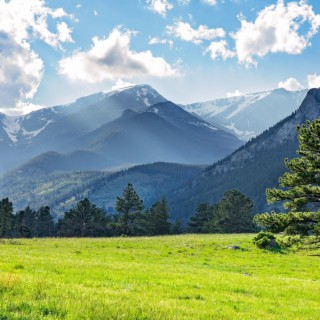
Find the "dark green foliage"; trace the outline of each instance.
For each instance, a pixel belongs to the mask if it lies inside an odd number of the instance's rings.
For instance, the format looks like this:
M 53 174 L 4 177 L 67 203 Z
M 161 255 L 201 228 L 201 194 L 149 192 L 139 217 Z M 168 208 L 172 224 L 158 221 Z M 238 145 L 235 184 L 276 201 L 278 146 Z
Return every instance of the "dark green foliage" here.
M 85 237 L 102 236 L 106 235 L 106 227 L 107 221 L 103 210 L 97 207 L 93 204 L 86 198 L 78 203 L 75 208 L 71 209 L 67 212 L 65 214 L 64 218 L 59 222 L 58 227 L 58 235 L 65 237 Z
M 278 245 L 276 238 L 272 233 L 266 231 L 262 231 L 256 235 L 253 240 L 257 247 L 261 249 L 269 249 L 277 247 Z
M 172 224 L 171 229 L 171 233 L 177 235 L 177 234 L 181 234 L 185 231 L 184 230 L 181 219 L 180 217 L 176 217 L 175 222 Z
M 133 235 L 135 232 L 137 219 L 139 214 L 141 214 L 141 210 L 143 209 L 143 201 L 139 197 L 137 193 L 130 182 L 124 190 L 123 189 L 122 197 L 117 197 L 116 205 L 116 209 L 118 213 L 118 218 L 117 220 L 119 228 L 124 235 Z
M 219 203 L 211 205 L 207 204 L 202 204 L 198 206 L 196 213 L 193 217 L 191 217 L 188 225 L 188 229 L 190 232 L 201 233 L 236 233 L 251 232 L 255 230 L 252 220 L 252 212 L 253 204 L 250 199 L 237 190 L 231 190 L 226 192 L 225 193 L 223 198 Z
M 171 225 L 169 221 L 169 211 L 167 206 L 167 202 L 165 197 L 164 197 L 159 201 L 158 201 L 148 210 L 144 213 L 145 223 L 145 228 L 146 226 L 145 233 L 148 235 L 161 235 L 170 234 L 170 229 Z
M 274 212 L 261 214 L 254 217 L 254 220 L 257 225 L 263 227 L 268 231 L 276 233 L 280 232 L 284 232 L 288 235 L 299 235 L 306 236 L 310 234 L 317 234 L 318 227 L 320 222 L 320 211 L 315 212 L 298 212 L 280 213 L 278 214 Z
M 212 206 L 211 206 L 207 203 L 203 203 L 205 204 L 201 204 L 198 206 L 194 215 L 190 217 L 188 224 L 188 228 L 187 230 L 192 233 L 204 233 L 208 230 L 206 230 L 206 226 L 208 222 L 211 218 L 212 217 L 211 210 Z
M 20 210 L 15 216 L 14 223 L 14 235 L 15 237 L 26 238 L 31 238 L 35 236 L 36 218 L 36 211 L 32 210 L 28 205 L 24 210 Z
M 50 211 L 50 209 L 47 205 L 46 207 L 42 207 L 36 212 L 35 219 L 35 236 L 38 237 L 50 237 L 54 236 L 55 228 L 54 229 L 54 224 Z
M 291 160 L 285 159 L 285 165 L 290 170 L 282 175 L 279 180 L 280 188 L 267 189 L 267 200 L 272 203 L 275 202 L 282 202 L 285 208 L 290 210 L 288 214 L 283 213 L 277 214 L 273 212 L 261 214 L 255 217 L 255 222 L 260 226 L 271 232 L 279 232 L 283 231 L 289 235 L 297 235 L 306 236 L 312 234 L 318 234 L 318 228 L 320 220 L 320 211 L 318 211 L 320 203 L 320 118 L 313 121 L 307 121 L 307 124 L 297 128 L 299 144 L 299 148 L 297 152 L 300 157 Z
M 0 238 L 9 237 L 12 235 L 13 221 L 13 211 L 12 202 L 10 202 L 8 198 L 5 198 L 0 201 Z
M 28 205 L 24 210 L 20 210 L 14 217 L 14 225 L 13 236 L 22 238 L 41 237 L 51 237 L 55 235 L 54 223 L 51 215 L 49 207 L 41 207 L 38 211 L 32 210 Z
M 279 178 L 279 184 L 282 189 L 267 189 L 267 200 L 272 203 L 278 201 L 284 201 L 284 207 L 292 211 L 314 211 L 315 208 L 319 208 L 320 202 L 320 117 L 312 122 L 308 120 L 307 124 L 297 128 L 299 147 L 297 153 L 300 157 L 291 160 L 285 159 L 285 164 L 289 171 L 283 174 L 283 176 Z

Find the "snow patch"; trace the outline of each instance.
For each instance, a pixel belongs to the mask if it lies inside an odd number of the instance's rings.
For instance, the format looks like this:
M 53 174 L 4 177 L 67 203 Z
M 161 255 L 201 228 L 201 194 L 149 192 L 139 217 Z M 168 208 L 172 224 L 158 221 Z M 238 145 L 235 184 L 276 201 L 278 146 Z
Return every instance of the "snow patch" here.
M 53 120 L 49 120 L 43 127 L 37 130 L 31 131 L 26 131 L 23 127 L 22 129 L 22 133 L 25 137 L 26 135 L 28 139 L 32 138 L 36 136 L 41 132 L 50 124 L 54 122 Z
M 244 131 L 240 130 L 235 127 L 235 123 L 233 122 L 231 122 L 231 124 L 224 127 L 232 131 L 243 140 L 247 140 L 256 136 L 255 132 L 251 131 Z
M 213 131 L 215 131 L 219 130 L 219 129 L 209 124 L 202 122 L 187 122 L 190 124 L 197 126 L 206 127 Z
M 21 128 L 20 124 L 21 118 L 19 117 L 12 117 L 6 116 L 3 120 L 4 129 L 6 132 L 11 141 L 15 144 L 17 143 L 17 135 Z
M 235 110 L 230 114 L 226 117 L 226 119 L 230 119 L 254 103 L 266 97 L 271 94 L 271 91 L 267 91 L 259 94 L 251 94 L 243 96 L 244 100 L 244 102 L 239 104 L 239 105 L 236 110 Z

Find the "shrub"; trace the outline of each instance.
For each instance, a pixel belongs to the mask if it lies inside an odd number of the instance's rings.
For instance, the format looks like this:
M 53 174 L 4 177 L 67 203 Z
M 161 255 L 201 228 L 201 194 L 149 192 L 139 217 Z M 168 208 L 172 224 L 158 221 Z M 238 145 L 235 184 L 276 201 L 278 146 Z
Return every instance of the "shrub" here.
M 264 231 L 262 231 L 256 235 L 253 240 L 256 246 L 261 249 L 271 249 L 277 247 L 278 245 L 275 235 L 270 232 Z

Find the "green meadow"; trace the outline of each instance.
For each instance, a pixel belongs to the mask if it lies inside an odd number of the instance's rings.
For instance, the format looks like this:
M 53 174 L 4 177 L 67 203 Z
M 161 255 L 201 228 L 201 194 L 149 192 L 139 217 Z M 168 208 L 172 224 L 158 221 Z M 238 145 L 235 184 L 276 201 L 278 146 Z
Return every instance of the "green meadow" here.
M 19 319 L 148 319 L 152 320 L 161 319 L 290 319 L 320 319 L 320 256 L 306 251 L 277 253 L 257 249 L 252 243 L 253 235 L 183 235 L 177 236 L 143 238 L 59 239 L 34 239 L 0 240 L 0 320 Z M 241 250 L 226 249 L 227 245 L 239 245 Z

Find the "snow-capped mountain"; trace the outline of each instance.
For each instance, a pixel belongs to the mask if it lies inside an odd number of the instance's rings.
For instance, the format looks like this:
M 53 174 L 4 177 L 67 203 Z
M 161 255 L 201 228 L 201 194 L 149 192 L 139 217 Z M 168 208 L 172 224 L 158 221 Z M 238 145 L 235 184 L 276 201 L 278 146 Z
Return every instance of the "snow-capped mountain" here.
M 1 115 L 0 120 L 0 149 L 5 155 L 4 160 L 0 164 L 0 172 L 16 167 L 33 158 L 39 156 L 37 163 L 49 158 L 57 152 L 61 154 L 57 159 L 69 164 L 78 159 L 82 169 L 88 164 L 88 169 L 97 169 L 97 159 L 99 159 L 99 169 L 110 166 L 128 164 L 146 163 L 152 161 L 177 161 L 187 163 L 195 163 L 195 159 L 200 159 L 199 163 L 211 163 L 236 149 L 242 143 L 235 136 L 208 123 L 190 114 L 174 104 L 166 105 L 167 100 L 148 85 L 139 85 L 109 92 L 102 92 L 79 99 L 72 104 L 39 110 L 24 116 L 12 117 Z M 82 154 L 89 161 L 79 161 Z M 68 156 L 68 160 L 63 159 L 64 155 Z M 43 158 L 39 155 L 47 153 Z
M 213 124 L 220 125 L 232 132 L 244 140 L 248 140 L 256 136 L 283 119 L 288 116 L 298 108 L 307 94 L 307 90 L 298 91 L 294 92 L 283 89 L 276 89 L 274 90 L 240 96 L 197 103 L 182 106 L 186 111 L 191 112 L 202 117 L 207 121 Z

